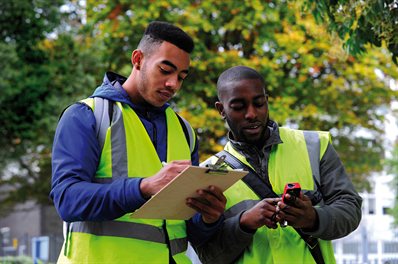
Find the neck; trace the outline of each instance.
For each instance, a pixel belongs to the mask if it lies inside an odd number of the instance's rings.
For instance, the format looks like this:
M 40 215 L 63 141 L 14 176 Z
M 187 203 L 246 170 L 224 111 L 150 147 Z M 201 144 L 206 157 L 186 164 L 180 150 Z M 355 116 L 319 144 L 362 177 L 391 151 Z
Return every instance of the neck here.
M 137 77 L 133 70 L 127 79 L 123 84 L 122 86 L 129 96 L 131 102 L 135 104 L 140 105 L 144 103 L 140 100 L 140 97 L 138 93 L 138 89 L 137 89 L 135 80 Z

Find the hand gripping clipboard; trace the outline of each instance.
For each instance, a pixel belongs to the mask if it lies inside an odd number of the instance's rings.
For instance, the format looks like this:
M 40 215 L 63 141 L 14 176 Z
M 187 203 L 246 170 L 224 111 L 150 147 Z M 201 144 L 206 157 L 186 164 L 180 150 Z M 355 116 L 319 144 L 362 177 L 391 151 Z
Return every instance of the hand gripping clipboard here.
M 224 191 L 246 175 L 249 172 L 241 170 L 221 170 L 217 168 L 218 162 L 217 163 L 208 167 L 189 166 L 153 196 L 142 206 L 131 214 L 131 218 L 154 219 L 163 219 L 186 220 L 192 217 L 197 212 L 186 205 L 186 198 L 191 197 L 197 197 L 196 190 L 201 189 L 206 189 L 210 184 L 218 187 Z

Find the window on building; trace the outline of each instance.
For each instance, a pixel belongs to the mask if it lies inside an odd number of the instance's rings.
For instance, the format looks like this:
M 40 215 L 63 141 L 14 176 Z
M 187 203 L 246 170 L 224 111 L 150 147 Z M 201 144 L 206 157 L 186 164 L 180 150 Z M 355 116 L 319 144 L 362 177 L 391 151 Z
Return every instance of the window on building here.
M 383 258 L 382 261 L 382 263 L 391 264 L 398 264 L 398 259 L 396 258 Z
M 383 215 L 389 215 L 390 213 L 391 208 L 387 207 L 383 207 L 382 209 L 383 213 Z
M 375 202 L 375 198 L 369 198 L 368 201 L 368 214 L 372 214 L 371 215 L 375 214 L 376 210 L 375 209 L 376 207 Z
M 384 242 L 383 245 L 383 253 L 397 253 L 398 251 L 398 242 Z
M 358 254 L 359 252 L 359 244 L 356 242 L 352 242 L 348 243 L 344 243 L 343 246 L 343 254 Z
M 369 253 L 377 253 L 377 242 L 370 242 L 369 241 L 368 246 Z

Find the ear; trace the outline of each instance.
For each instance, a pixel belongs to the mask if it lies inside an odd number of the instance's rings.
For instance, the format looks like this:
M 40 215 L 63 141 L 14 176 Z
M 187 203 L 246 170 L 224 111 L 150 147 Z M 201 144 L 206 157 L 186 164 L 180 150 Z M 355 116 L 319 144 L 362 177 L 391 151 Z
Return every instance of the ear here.
M 131 57 L 131 61 L 134 66 L 137 70 L 139 70 L 143 59 L 143 54 L 141 50 L 135 49 L 137 50 L 134 50 Z
M 224 119 L 226 118 L 224 110 L 224 107 L 222 103 L 218 101 L 215 103 L 215 106 L 219 113 L 222 117 Z

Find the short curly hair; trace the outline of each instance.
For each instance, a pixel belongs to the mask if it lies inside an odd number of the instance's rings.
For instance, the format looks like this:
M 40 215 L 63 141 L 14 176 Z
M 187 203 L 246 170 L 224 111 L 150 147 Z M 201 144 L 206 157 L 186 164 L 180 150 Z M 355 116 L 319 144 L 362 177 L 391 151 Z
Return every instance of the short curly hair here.
M 150 56 L 151 53 L 157 49 L 158 46 L 162 44 L 163 41 L 166 41 L 172 44 L 189 53 L 193 51 L 194 47 L 194 43 L 191 37 L 184 31 L 180 28 L 167 22 L 161 21 L 152 21 L 147 27 L 138 45 L 138 49 L 140 49 L 145 53 Z
M 228 87 L 231 82 L 235 82 L 243 80 L 251 79 L 260 80 L 263 86 L 264 86 L 264 90 L 266 91 L 265 86 L 265 81 L 261 74 L 255 70 L 249 67 L 240 65 L 239 66 L 235 66 L 228 69 L 223 72 L 219 77 L 217 83 L 217 94 L 219 99 L 221 99 L 221 92 L 226 89 L 228 89 Z

